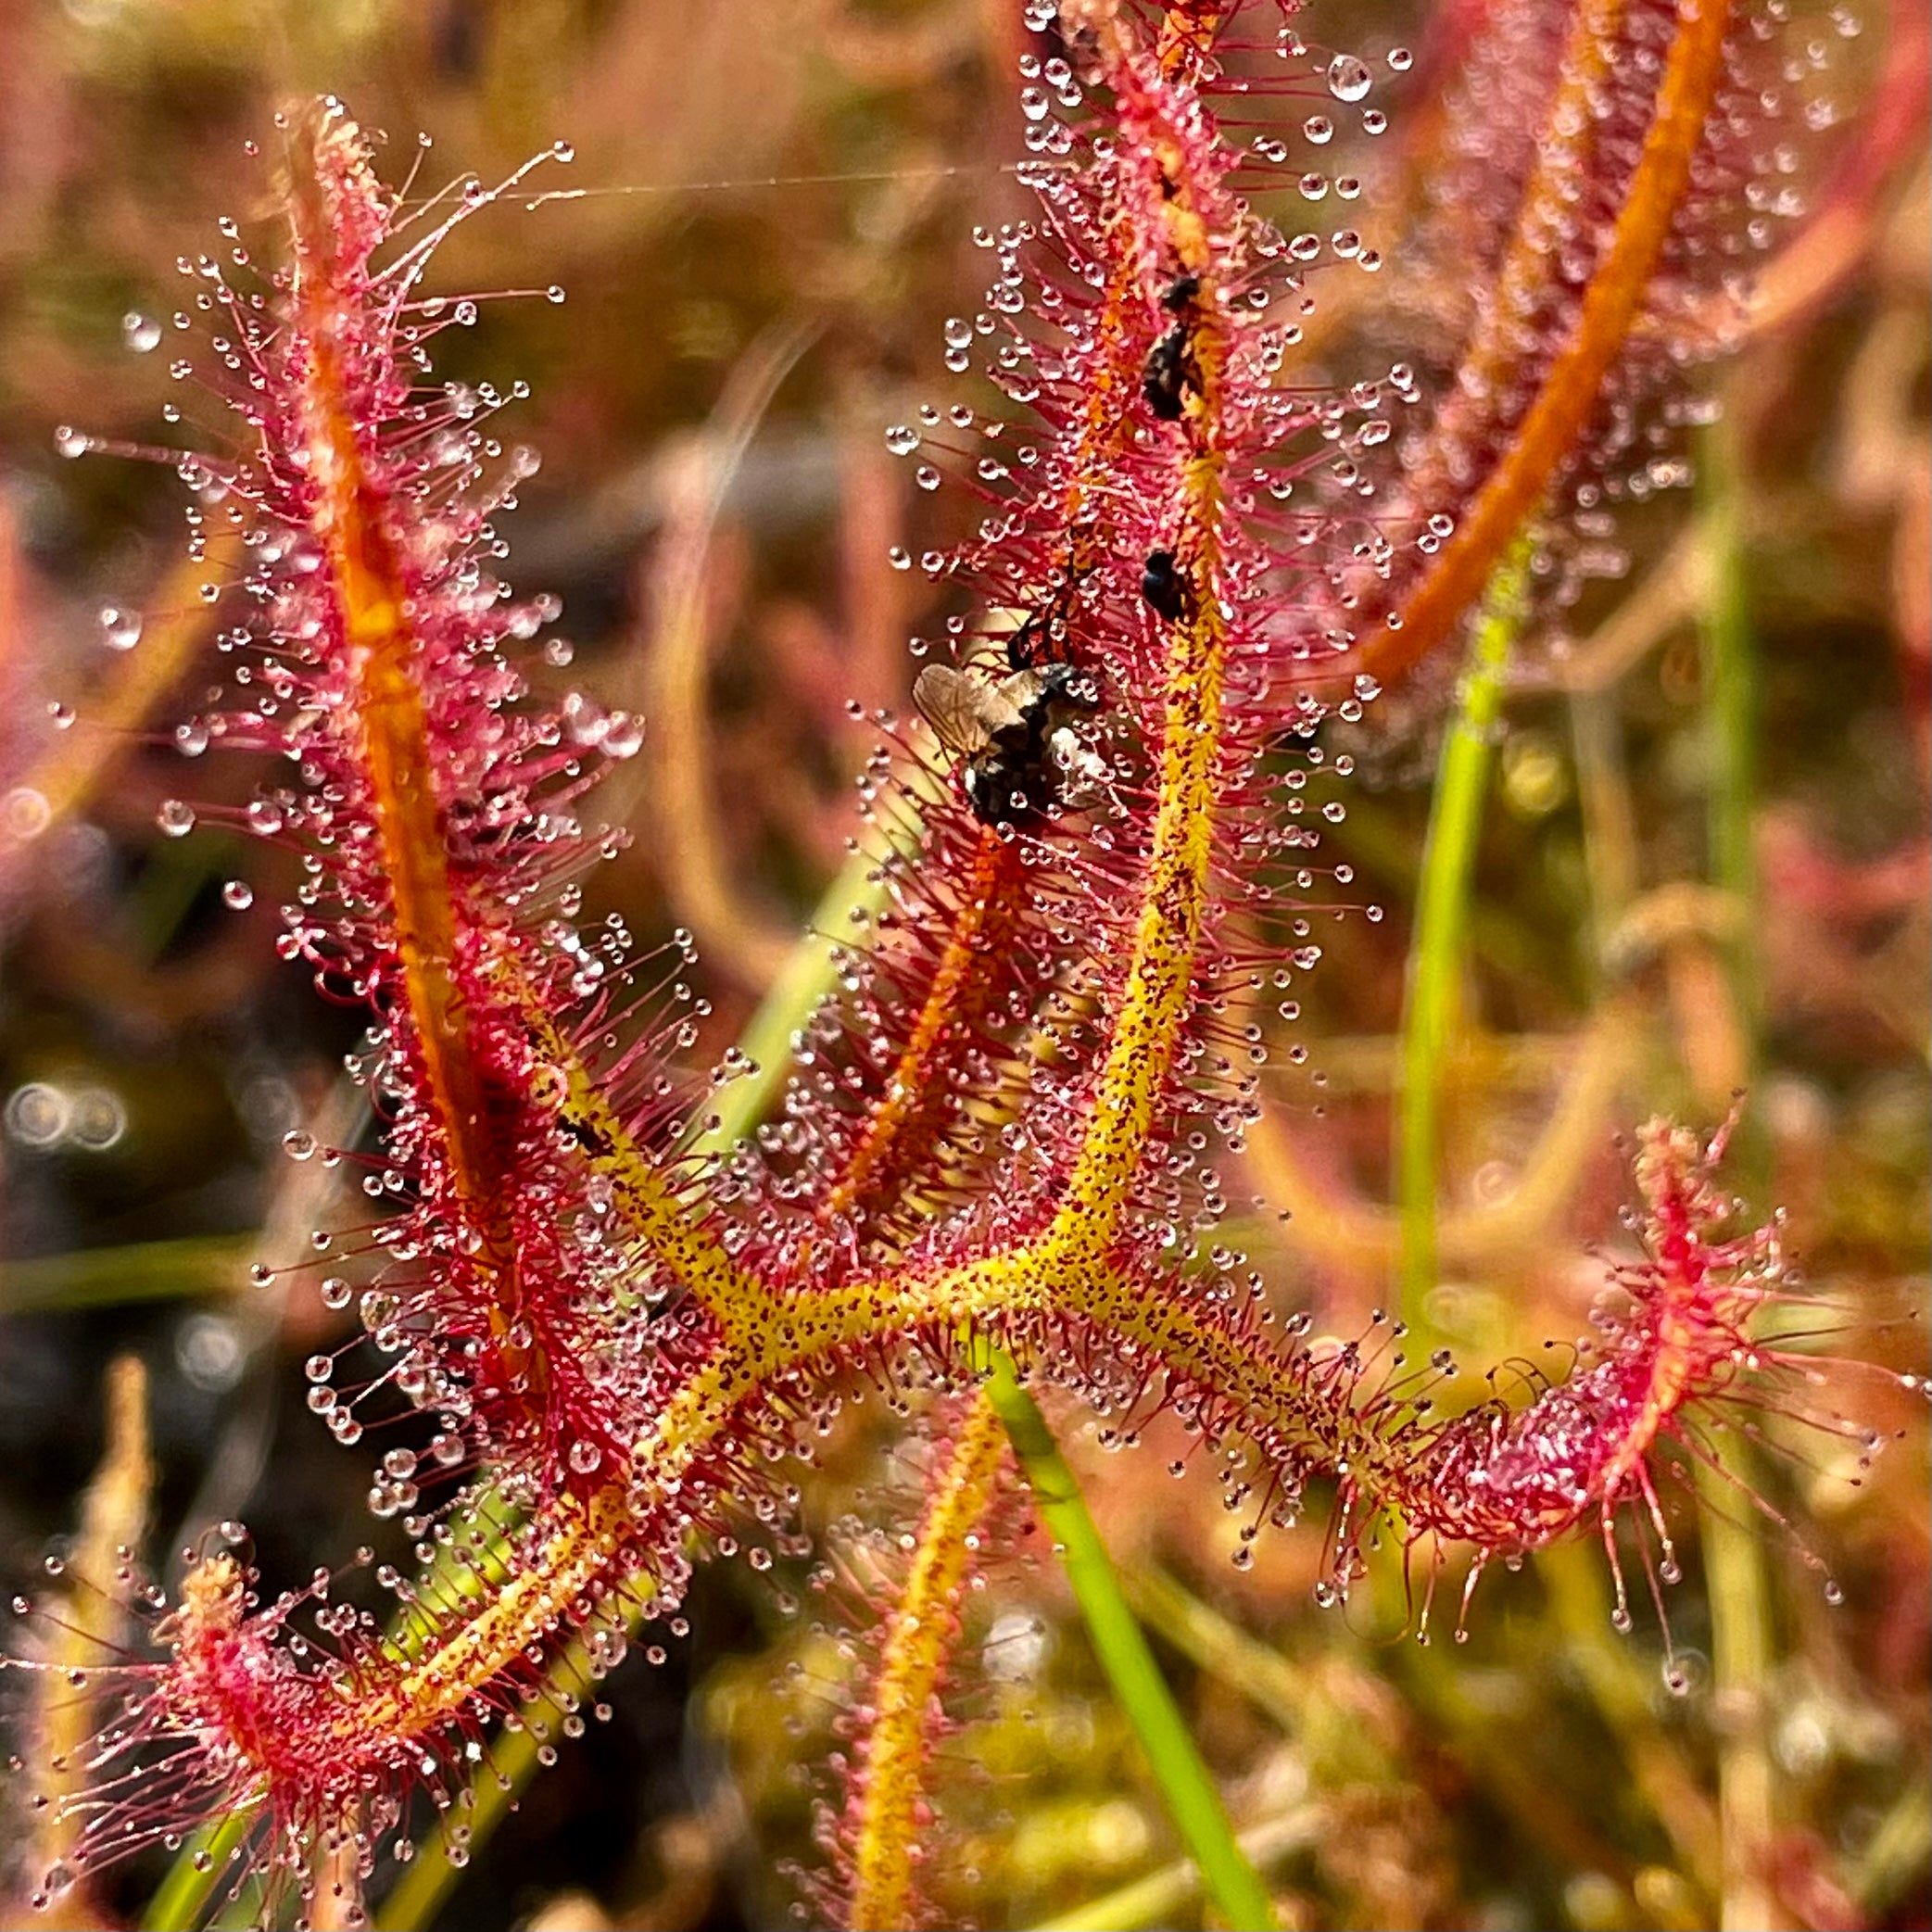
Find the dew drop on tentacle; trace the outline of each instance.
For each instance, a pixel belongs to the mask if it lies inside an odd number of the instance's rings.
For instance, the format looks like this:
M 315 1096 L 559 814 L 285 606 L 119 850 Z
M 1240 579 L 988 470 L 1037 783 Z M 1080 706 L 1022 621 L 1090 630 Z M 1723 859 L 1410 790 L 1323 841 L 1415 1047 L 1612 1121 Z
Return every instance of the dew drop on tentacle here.
M 1338 54 L 1332 60 L 1326 71 L 1326 82 L 1329 91 L 1337 100 L 1351 103 L 1360 100 L 1369 93 L 1373 81 L 1370 70 L 1364 62 L 1353 55 Z

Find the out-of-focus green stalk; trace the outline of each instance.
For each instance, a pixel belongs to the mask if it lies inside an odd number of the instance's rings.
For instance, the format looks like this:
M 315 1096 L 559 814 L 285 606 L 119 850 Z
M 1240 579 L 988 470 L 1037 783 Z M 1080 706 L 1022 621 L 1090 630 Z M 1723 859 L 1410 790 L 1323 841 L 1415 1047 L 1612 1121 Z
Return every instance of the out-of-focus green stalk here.
M 1147 1627 L 1294 1737 L 1315 1790 L 1399 1784 L 1413 1774 L 1401 1733 L 1362 1727 L 1353 1711 L 1332 1697 L 1332 1682 L 1249 1634 L 1163 1571 L 1154 1568 L 1133 1572 L 1125 1585 L 1132 1606 Z M 1494 1708 L 1469 1692 L 1465 1675 L 1421 1647 L 1405 1647 L 1408 1659 L 1394 1667 L 1421 1728 L 1485 1787 L 1505 1816 L 1562 1867 L 1595 1871 L 1628 1891 L 1633 1873 L 1620 1855 L 1545 1777 L 1533 1758 L 1496 1723 Z M 1524 1659 L 1525 1670 L 1541 1668 L 1540 1657 Z
M 739 1051 L 751 1067 L 723 1089 L 713 1116 L 690 1141 L 688 1151 L 694 1155 L 725 1154 L 756 1127 L 769 1110 L 790 1067 L 794 1038 L 836 982 L 835 948 L 861 941 L 882 901 L 884 861 L 863 850 L 851 857 L 825 891 L 808 929 L 755 1009 L 739 1042 Z
M 141 1921 L 143 1932 L 177 1932 L 199 1923 L 212 1893 L 232 1867 L 231 1860 L 258 1821 L 258 1812 L 253 1809 L 228 1815 L 193 1834 L 166 1877 L 153 1896 Z
M 1720 1923 L 1723 1932 L 1774 1932 L 1787 1922 L 1762 1875 L 1774 1828 L 1774 1774 L 1766 1735 L 1765 1699 L 1774 1652 L 1762 1548 L 1749 1525 L 1738 1520 L 1739 1483 L 1754 1487 L 1748 1447 L 1733 1430 L 1722 1438 L 1722 1461 L 1730 1478 L 1700 1466 L 1701 1529 L 1712 1631 L 1713 1692 L 1740 1716 L 1720 1735 L 1718 1748 L 1723 1886 Z M 1742 1036 L 1754 1058 L 1760 1000 L 1754 943 L 1758 891 L 1753 843 L 1758 743 L 1757 666 L 1745 582 L 1735 454 L 1722 425 L 1703 439 L 1699 464 L 1709 555 L 1709 598 L 1700 621 L 1710 777 L 1707 833 L 1712 876 L 1736 906 L 1736 937 L 1727 951 L 1727 977 Z
M 1549 1601 L 1548 1638 L 1566 1671 L 1589 1696 L 1621 1750 L 1629 1780 L 1677 1851 L 1677 1873 L 1701 1922 L 1714 1918 L 1722 1886 L 1717 1808 L 1699 1775 L 1686 1761 L 1680 1732 L 1659 1708 L 1655 1656 L 1615 1632 L 1610 1623 L 1610 1577 L 1601 1549 L 1577 1539 L 1540 1553 L 1537 1561 Z
M 540 1766 L 540 1753 L 547 1742 L 527 1716 L 517 1730 L 499 1730 L 489 1748 L 489 1774 L 477 1779 L 472 1788 L 474 1801 L 458 1821 L 464 1831 L 465 1858 L 484 1842 L 515 1803 Z M 373 1916 L 373 1932 L 413 1932 L 431 1924 L 461 1875 L 461 1865 L 451 1858 L 451 1845 L 445 1833 L 436 1832 L 422 1843 Z M 593 1682 L 588 1654 L 580 1644 L 572 1643 L 548 1673 L 545 1689 L 566 1690 L 580 1698 Z
M 1589 959 L 1600 963 L 1608 956 L 1609 942 L 1639 891 L 1640 864 L 1617 694 L 1613 689 L 1587 689 L 1571 694 L 1570 712 L 1588 890 L 1590 929 Z
M 1760 1004 L 1758 966 L 1754 942 L 1758 884 L 1754 842 L 1759 749 L 1758 669 L 1746 587 L 1733 454 L 1722 425 L 1704 437 L 1700 459 L 1709 593 L 1699 622 L 1707 724 L 1709 863 L 1713 881 L 1735 899 L 1739 912 L 1728 960 L 1730 985 L 1747 1037 L 1755 1044 Z
M 234 1235 L 202 1235 L 75 1251 L 0 1265 L 0 1312 L 17 1314 L 33 1310 L 66 1311 L 138 1302 L 208 1295 L 235 1285 L 244 1263 L 260 1247 L 259 1232 Z
M 1519 536 L 1496 571 L 1478 618 L 1458 709 L 1445 737 L 1426 840 L 1407 979 L 1395 1168 L 1401 1227 L 1399 1303 L 1421 1353 L 1434 1345 L 1423 1302 L 1436 1285 L 1436 1231 L 1442 1067 L 1455 1017 L 1469 915 L 1474 855 L 1494 755 L 1493 736 L 1501 708 L 1505 673 L 1524 617 L 1529 539 Z
M 239 836 L 208 829 L 199 838 L 182 846 L 164 842 L 152 855 L 133 883 L 124 917 L 133 940 L 133 957 L 143 966 L 151 967 L 182 928 L 195 903 L 212 880 L 231 877 L 244 866 L 245 848 Z
M 1921 1776 L 1905 1785 L 1853 1863 L 1852 1894 L 1875 1920 L 1898 1902 L 1913 1879 L 1923 1873 L 1928 1855 L 1932 1853 L 1932 1783 Z
M 1009 1357 L 994 1352 L 988 1395 L 1006 1429 L 1042 1520 L 1049 1531 L 1097 1655 L 1118 1703 L 1143 1746 L 1167 1809 L 1197 1867 L 1206 1895 L 1229 1926 L 1242 1932 L 1269 1932 L 1277 1926 L 1269 1892 L 1236 1838 L 1213 1780 L 1129 1604 L 1077 1483 L 1036 1403 L 1023 1387 Z M 1075 1924 L 1141 1924 L 1142 1918 L 1092 1920 L 1083 1915 Z
M 1171 1864 L 1040 1926 L 1036 1932 L 1143 1932 L 1169 1926 L 1203 1895 L 1199 1869 L 1191 1859 Z M 1241 1833 L 1236 1841 L 1243 1857 L 1257 1870 L 1269 1869 L 1311 1846 L 1319 1838 L 1326 1820 L 1320 1806 L 1308 1803 L 1278 1817 L 1266 1819 Z

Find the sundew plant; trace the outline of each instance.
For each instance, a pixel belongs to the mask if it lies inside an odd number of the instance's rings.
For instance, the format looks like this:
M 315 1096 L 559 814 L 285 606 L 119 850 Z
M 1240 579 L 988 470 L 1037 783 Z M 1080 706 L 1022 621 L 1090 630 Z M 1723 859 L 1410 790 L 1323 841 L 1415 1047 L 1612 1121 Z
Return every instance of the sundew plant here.
M 206 867 L 289 1012 L 298 989 L 349 1042 L 270 1137 L 280 1144 L 241 1307 L 177 1357 L 218 1387 L 253 1324 L 266 1371 L 334 1436 L 373 1520 L 274 1528 L 304 1497 L 284 1449 L 222 1479 L 218 1464 L 170 1547 L 136 1361 L 110 1381 L 108 1442 L 80 1516 L 35 1575 L 22 1525 L 6 1686 L 16 1736 L 7 1885 L 45 1924 L 1904 1924 L 1925 1897 L 1924 1526 L 1889 1532 L 1921 1458 L 1922 1124 L 1879 1137 L 1888 1247 L 1816 1206 L 1835 1184 L 1812 1120 L 1845 1060 L 1923 1087 L 1919 992 L 1874 995 L 1885 1044 L 1850 1048 L 1812 1088 L 1773 1069 L 1794 1050 L 1758 944 L 1762 866 L 1820 919 L 1881 919 L 1898 973 L 1924 934 L 1908 839 L 1892 895 L 1823 891 L 1817 848 L 1766 845 L 1761 720 L 1779 659 L 1755 634 L 1741 428 L 1776 414 L 1732 370 L 1870 454 L 1787 346 L 1897 245 L 1885 212 L 1910 179 L 1924 24 L 1778 0 L 1479 0 L 1387 26 L 1280 0 L 1032 0 L 979 27 L 1019 86 L 994 166 L 753 167 L 714 189 L 875 181 L 899 196 L 840 238 L 889 251 L 923 183 L 985 191 L 939 335 L 949 387 L 875 409 L 842 472 L 849 618 L 859 633 L 911 625 L 911 653 L 842 650 L 836 625 L 775 602 L 731 688 L 705 693 L 707 634 L 757 565 L 722 529 L 779 394 L 822 354 L 853 383 L 867 331 L 782 311 L 736 359 L 710 430 L 664 464 L 641 675 L 617 658 L 575 662 L 539 557 L 512 565 L 518 498 L 550 487 L 520 420 L 529 387 L 474 370 L 475 331 L 506 297 L 616 356 L 725 327 L 716 302 L 623 312 L 545 256 L 549 214 L 621 208 L 650 183 L 594 177 L 610 104 L 499 177 L 442 172 L 441 151 L 361 120 L 345 80 L 263 112 L 245 208 L 182 248 L 178 307 L 125 322 L 164 419 L 52 431 L 58 486 L 158 459 L 186 486 L 188 553 L 139 617 L 118 600 L 100 628 L 114 672 L 74 695 L 22 644 L 10 669 L 44 710 L 9 745 L 3 853 L 13 904 L 49 891 L 111 758 L 188 756 L 146 806 L 155 865 Z M 629 1700 L 711 1658 L 684 1702 L 686 1821 L 481 1898 L 479 1869 Z M 1485 1091 L 1477 1013 L 1587 1009 L 1539 1107 Z M 19 1161 L 113 1147 L 85 1089 L 42 1054 L 6 1104 Z M 1635 779 L 1611 696 L 1663 644 L 1693 777 Z M 1918 801 L 1925 734 L 1909 561 L 1899 567 L 1900 672 L 1862 744 Z M 175 1286 L 209 1287 L 208 1238 L 13 1270 L 18 1294 L 58 1305 L 172 1259 Z M 1491 895 L 1483 833 L 1493 777 L 1522 823 L 1570 825 L 1568 859 Z M 503 88 L 518 57 L 441 19 L 419 57 Z M 1564 1770 L 1510 1755 L 1538 1728 L 1521 1679 L 1550 1673 Z M 794 948 L 764 908 L 844 862 Z M 937 45 L 840 18 L 878 69 Z M 546 454 L 612 439 L 581 390 Z M 560 526 L 608 520 L 611 498 L 549 513 Z M 1358 1037 L 1386 1035 L 1372 1106 Z M 858 779 L 836 826 L 820 780 Z

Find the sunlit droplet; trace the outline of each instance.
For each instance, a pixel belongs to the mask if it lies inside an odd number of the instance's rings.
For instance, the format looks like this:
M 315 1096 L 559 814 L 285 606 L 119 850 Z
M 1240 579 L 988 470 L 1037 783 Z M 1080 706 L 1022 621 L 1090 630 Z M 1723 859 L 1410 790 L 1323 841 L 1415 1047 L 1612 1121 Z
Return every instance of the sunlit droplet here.
M 103 605 L 100 609 L 100 633 L 111 651 L 131 651 L 141 639 L 141 612 L 129 610 L 121 605 Z
M 1371 74 L 1367 65 L 1355 56 L 1341 53 L 1332 60 L 1327 71 L 1327 82 L 1330 92 L 1336 99 L 1345 102 L 1357 101 L 1367 95 L 1371 84 Z

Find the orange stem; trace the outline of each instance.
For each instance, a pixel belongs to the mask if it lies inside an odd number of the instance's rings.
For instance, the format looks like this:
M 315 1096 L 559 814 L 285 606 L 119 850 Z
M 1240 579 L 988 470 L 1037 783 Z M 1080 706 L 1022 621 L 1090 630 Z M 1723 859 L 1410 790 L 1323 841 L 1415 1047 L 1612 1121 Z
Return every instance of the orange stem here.
M 1361 646 L 1360 667 L 1387 685 L 1408 673 L 1448 637 L 1488 582 L 1504 549 L 1542 499 L 1561 460 L 1572 449 L 1597 404 L 1605 378 L 1623 351 L 1688 186 L 1693 160 L 1723 78 L 1729 0 L 1678 0 L 1677 29 L 1658 94 L 1656 110 L 1608 248 L 1585 294 L 1575 327 L 1518 429 L 1514 441 L 1403 609 L 1401 628 L 1384 631 Z
M 513 1187 L 497 1140 L 490 1092 L 474 1050 L 466 992 L 457 974 L 462 916 L 447 861 L 444 815 L 414 663 L 416 639 L 408 615 L 404 575 L 358 433 L 345 377 L 341 328 L 354 308 L 341 288 L 327 181 L 333 169 L 368 169 L 353 123 L 324 120 L 309 133 L 315 152 L 296 171 L 294 205 L 297 305 L 310 347 L 304 389 L 310 473 L 319 493 L 312 518 L 332 571 L 354 683 L 354 706 L 407 998 L 432 1106 L 442 1133 L 449 1174 L 465 1220 L 482 1239 L 484 1263 L 507 1277 L 514 1269 L 508 1209 Z M 508 1318 L 500 1306 L 494 1319 L 499 1333 Z M 346 151 L 322 159 L 336 143 Z
M 1408 486 L 1410 500 L 1425 509 L 1442 499 L 1458 445 L 1482 433 L 1484 417 L 1499 390 L 1509 383 L 1523 329 L 1531 324 L 1539 297 L 1547 294 L 1550 237 L 1560 233 L 1579 196 L 1598 120 L 1592 105 L 1610 68 L 1624 0 L 1584 0 L 1577 12 L 1507 251 L 1490 287 L 1479 303 L 1472 330 Z
M 1002 839 L 989 827 L 981 833 L 968 881 L 936 974 L 910 1036 L 845 1170 L 818 1210 L 821 1221 L 844 1220 L 870 1206 L 890 1206 L 956 1105 L 956 1096 L 945 1076 L 953 1054 L 984 1016 L 998 978 L 986 969 L 1010 943 L 1017 927 L 1027 862 L 1020 841 Z

